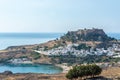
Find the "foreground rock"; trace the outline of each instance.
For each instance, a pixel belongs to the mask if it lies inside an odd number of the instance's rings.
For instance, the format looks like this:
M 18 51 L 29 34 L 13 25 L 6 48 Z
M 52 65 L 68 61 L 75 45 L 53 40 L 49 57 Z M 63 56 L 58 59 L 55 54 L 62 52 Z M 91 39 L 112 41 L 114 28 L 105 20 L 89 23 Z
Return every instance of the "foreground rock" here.
M 3 74 L 5 75 L 9 75 L 14 74 L 10 71 L 4 71 Z

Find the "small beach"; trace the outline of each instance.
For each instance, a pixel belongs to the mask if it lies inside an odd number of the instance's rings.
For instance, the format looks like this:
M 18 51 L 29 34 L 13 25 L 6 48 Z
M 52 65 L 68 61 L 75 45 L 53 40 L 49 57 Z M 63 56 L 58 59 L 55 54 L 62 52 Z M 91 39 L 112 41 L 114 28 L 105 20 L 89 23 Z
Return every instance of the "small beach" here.
M 71 68 L 72 70 L 72 66 L 68 66 L 65 64 L 58 64 L 54 65 L 57 66 L 63 69 L 62 73 L 67 73 Z

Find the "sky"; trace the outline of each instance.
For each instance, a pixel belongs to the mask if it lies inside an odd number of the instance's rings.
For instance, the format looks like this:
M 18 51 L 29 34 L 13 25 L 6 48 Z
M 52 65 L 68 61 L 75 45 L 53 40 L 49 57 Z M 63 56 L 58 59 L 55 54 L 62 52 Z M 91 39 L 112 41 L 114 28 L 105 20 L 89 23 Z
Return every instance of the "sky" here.
M 98 28 L 103 29 L 107 32 L 116 33 L 120 33 L 120 0 L 0 0 L 0 32 L 42 32 L 64 32 L 71 31 L 79 29 L 90 28 Z

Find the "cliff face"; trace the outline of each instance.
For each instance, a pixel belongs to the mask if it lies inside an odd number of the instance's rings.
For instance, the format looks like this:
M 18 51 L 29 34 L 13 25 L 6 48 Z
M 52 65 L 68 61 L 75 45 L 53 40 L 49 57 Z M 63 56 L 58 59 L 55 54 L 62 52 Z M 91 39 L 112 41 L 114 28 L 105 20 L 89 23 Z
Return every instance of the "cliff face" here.
M 81 30 L 73 31 L 69 31 L 68 33 L 61 37 L 62 40 L 73 41 L 71 42 L 84 41 L 103 41 L 101 42 L 106 41 L 110 41 L 115 39 L 108 37 L 102 29 L 79 29 Z

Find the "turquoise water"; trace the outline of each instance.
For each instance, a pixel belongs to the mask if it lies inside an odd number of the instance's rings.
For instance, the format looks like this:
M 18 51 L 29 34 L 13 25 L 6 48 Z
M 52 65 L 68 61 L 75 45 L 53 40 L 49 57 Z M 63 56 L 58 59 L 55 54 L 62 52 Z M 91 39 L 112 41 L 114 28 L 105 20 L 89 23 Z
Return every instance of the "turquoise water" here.
M 0 65 L 0 73 L 5 71 L 8 70 L 13 72 L 14 73 L 39 73 L 50 74 L 54 74 L 62 72 L 62 69 L 53 65 L 43 64 L 8 64 L 4 65 Z

